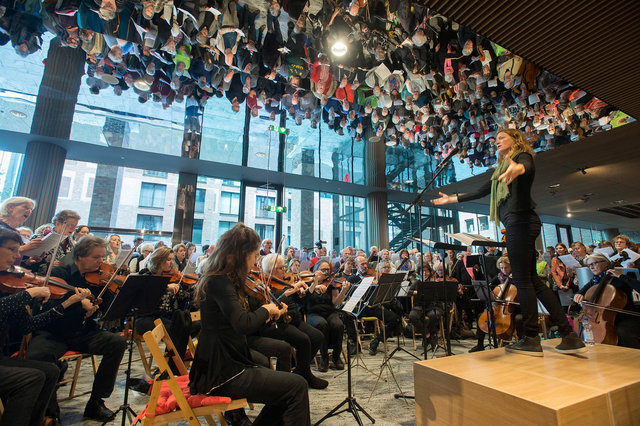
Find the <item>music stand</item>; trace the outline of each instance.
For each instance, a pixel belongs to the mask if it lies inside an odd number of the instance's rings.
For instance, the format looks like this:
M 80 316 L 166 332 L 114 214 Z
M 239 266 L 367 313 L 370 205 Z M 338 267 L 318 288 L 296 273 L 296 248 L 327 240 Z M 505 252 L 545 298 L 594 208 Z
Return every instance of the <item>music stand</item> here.
M 385 323 L 384 314 L 384 305 L 392 301 L 396 296 L 400 289 L 406 273 L 402 273 L 386 274 L 381 275 L 378 281 L 378 285 L 374 287 L 375 289 L 368 303 L 369 307 L 380 307 L 382 315 L 382 322 Z M 382 373 L 385 367 L 388 369 L 401 394 L 404 394 L 397 381 L 390 363 L 391 356 L 388 354 L 386 338 L 386 328 L 383 326 L 383 331 L 384 357 L 380 369 L 377 380 L 372 390 L 369 400 L 370 400 L 381 378 Z M 399 345 L 399 336 L 398 339 L 398 347 L 391 353 L 393 354 L 402 348 Z M 410 355 L 414 355 L 405 350 Z
M 419 281 L 416 286 L 417 295 L 414 298 L 414 305 L 417 300 L 418 305 L 422 307 L 425 314 L 428 310 L 427 308 L 434 302 L 447 304 L 454 303 L 458 295 L 458 283 L 451 281 Z M 449 318 L 446 314 L 446 308 L 443 313 L 443 320 L 445 347 L 440 347 L 446 351 L 447 356 L 452 355 L 450 337 L 450 329 Z M 425 360 L 428 359 L 428 353 L 426 345 L 426 328 L 423 332 L 423 344 Z M 433 358 L 440 344 L 437 344 L 432 353 Z
M 120 319 L 126 316 L 132 316 L 132 321 L 131 336 L 128 343 L 128 351 L 129 351 L 125 383 L 129 384 L 131 369 L 136 316 L 140 314 L 151 314 L 156 310 L 162 296 L 166 290 L 170 277 L 158 276 L 136 275 L 128 275 L 120 290 L 115 296 L 108 308 L 103 317 L 104 320 Z M 128 386 L 125 385 L 123 404 L 115 411 L 113 419 L 122 411 L 122 426 L 126 426 L 127 417 L 130 424 L 137 415 L 130 406 L 128 402 Z M 112 421 L 112 419 L 103 423 L 103 425 Z

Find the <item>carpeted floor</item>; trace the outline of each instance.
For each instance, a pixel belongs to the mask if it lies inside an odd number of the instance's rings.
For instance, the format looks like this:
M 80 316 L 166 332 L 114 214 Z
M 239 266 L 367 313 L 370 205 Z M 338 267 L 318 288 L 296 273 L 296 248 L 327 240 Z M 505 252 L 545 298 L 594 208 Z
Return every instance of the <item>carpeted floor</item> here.
M 389 368 L 384 368 L 380 380 L 376 385 L 377 377 L 360 366 L 364 365 L 377 374 L 385 354 L 379 351 L 376 356 L 370 356 L 366 350 L 358 360 L 352 360 L 353 382 L 354 395 L 357 401 L 375 420 L 375 425 L 401 425 L 406 426 L 415 424 L 415 409 L 413 400 L 394 399 L 394 394 L 402 392 L 413 395 L 413 371 L 412 364 L 416 359 L 401 350 L 394 354 L 390 362 L 397 384 L 393 379 Z M 336 377 L 339 371 L 331 369 L 326 373 L 319 373 L 314 368 L 314 373 L 330 382 L 329 387 L 324 390 L 309 390 L 311 406 L 311 422 L 315 423 L 347 397 L 347 372 Z M 88 395 L 60 403 L 61 409 L 61 421 L 63 425 L 98 425 L 98 422 L 83 420 L 82 414 Z M 117 379 L 116 388 L 110 398 L 106 401 L 106 405 L 114 411 L 122 403 L 124 394 L 125 369 L 122 365 Z M 90 360 L 86 359 L 82 364 L 77 392 L 82 392 L 90 389 L 93 379 Z M 148 396 L 130 390 L 129 397 L 130 403 L 135 412 L 139 413 L 148 401 Z M 332 426 L 357 424 L 351 414 L 345 413 L 326 420 L 323 425 Z M 452 350 L 454 354 L 466 353 L 475 343 L 475 339 L 452 341 Z M 400 339 L 401 347 L 421 358 L 423 357 L 421 347 L 414 351 L 412 339 Z M 132 377 L 143 377 L 144 371 L 141 362 L 133 363 Z M 254 418 L 262 407 L 257 404 L 253 410 L 246 410 L 249 417 Z M 59 389 L 59 397 L 66 396 L 69 391 L 68 385 Z M 389 351 L 393 350 L 397 344 L 395 338 L 389 341 Z M 122 421 L 122 414 L 116 420 L 108 424 L 119 425 Z M 66 377 L 70 378 L 75 365 L 70 365 Z M 364 424 L 372 424 L 367 418 L 361 414 Z M 138 351 L 134 347 L 134 359 L 139 357 Z M 445 351 L 439 350 L 435 356 L 442 356 Z

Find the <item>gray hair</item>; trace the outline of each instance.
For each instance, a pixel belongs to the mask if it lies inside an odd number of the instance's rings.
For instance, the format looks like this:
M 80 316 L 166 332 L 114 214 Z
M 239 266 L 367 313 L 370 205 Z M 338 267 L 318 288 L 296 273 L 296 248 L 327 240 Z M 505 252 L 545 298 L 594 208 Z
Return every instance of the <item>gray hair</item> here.
M 587 264 L 590 260 L 591 261 L 601 262 L 606 264 L 606 269 L 609 269 L 611 266 L 611 262 L 604 254 L 600 253 L 596 253 L 589 255 L 584 259 Z
M 29 198 L 18 196 L 20 197 L 13 197 L 9 198 L 0 204 L 0 217 L 8 217 L 10 214 L 10 208 L 13 207 L 24 204 L 30 204 L 32 205 L 31 209 L 34 209 L 36 205 L 35 201 Z
M 54 215 L 52 219 L 52 223 L 55 224 L 55 222 L 65 222 L 69 219 L 75 219 L 79 221 L 81 217 L 78 213 L 72 210 L 61 210 Z
M 283 262 L 284 262 L 283 256 L 279 256 L 275 253 L 270 253 L 265 256 L 261 259 L 262 267 L 264 273 L 268 274 L 272 273 L 273 269 L 277 266 L 277 261 L 276 257 Z

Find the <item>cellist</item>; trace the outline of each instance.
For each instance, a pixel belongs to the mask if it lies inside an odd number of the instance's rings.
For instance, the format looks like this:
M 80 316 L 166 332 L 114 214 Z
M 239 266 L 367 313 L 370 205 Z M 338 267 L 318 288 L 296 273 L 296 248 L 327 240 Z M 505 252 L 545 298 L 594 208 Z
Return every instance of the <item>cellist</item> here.
M 614 276 L 610 283 L 618 290 L 626 293 L 627 303 L 623 310 L 631 312 L 636 312 L 640 313 L 640 281 L 628 277 L 622 274 L 622 270 L 611 269 L 612 265 L 608 258 L 599 252 L 585 257 L 586 264 L 594 275 L 591 281 L 579 290 L 574 296 L 574 301 L 579 304 L 585 299 L 585 295 L 589 289 L 597 285 L 608 275 Z M 615 318 L 615 327 L 619 346 L 634 348 L 640 348 L 640 316 L 622 313 L 618 313 Z

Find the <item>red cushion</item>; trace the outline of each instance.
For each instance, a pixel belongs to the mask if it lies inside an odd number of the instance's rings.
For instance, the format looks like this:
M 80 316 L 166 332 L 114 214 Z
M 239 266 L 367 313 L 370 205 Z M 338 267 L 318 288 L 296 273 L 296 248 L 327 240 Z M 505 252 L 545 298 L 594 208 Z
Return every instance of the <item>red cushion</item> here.
M 81 352 L 73 351 L 68 351 L 64 353 L 63 357 L 77 355 L 81 354 Z
M 227 397 L 223 397 L 202 395 L 191 395 L 189 388 L 189 378 L 187 374 L 183 376 L 177 376 L 176 379 L 191 408 L 196 408 L 202 406 L 231 403 L 231 399 Z M 178 408 L 178 404 L 168 385 L 167 381 L 163 381 L 161 387 L 156 408 L 156 415 L 164 414 L 175 410 Z

